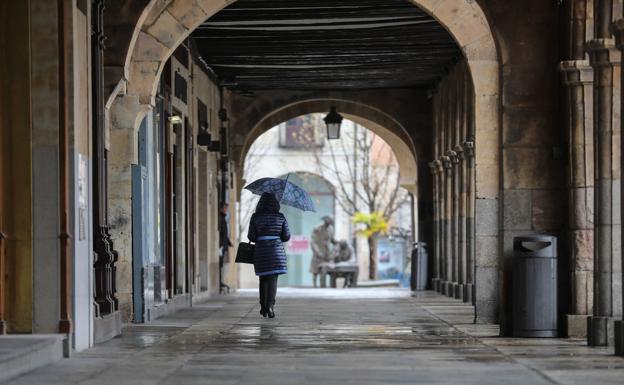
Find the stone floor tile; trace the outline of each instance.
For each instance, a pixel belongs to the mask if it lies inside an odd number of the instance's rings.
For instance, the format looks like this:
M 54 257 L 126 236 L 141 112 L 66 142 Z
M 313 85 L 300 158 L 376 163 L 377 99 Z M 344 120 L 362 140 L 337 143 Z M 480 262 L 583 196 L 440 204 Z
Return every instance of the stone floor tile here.
M 530 385 L 553 384 L 623 384 L 624 360 L 613 356 L 609 349 L 589 349 L 583 340 L 565 339 L 519 339 L 498 337 L 498 325 L 472 325 L 473 310 L 470 305 L 430 292 L 412 294 L 408 291 L 391 288 L 368 289 L 279 289 L 276 319 L 265 319 L 259 316 L 255 290 L 244 290 L 232 295 L 216 298 L 157 320 L 147 325 L 126 325 L 121 336 L 71 358 L 32 372 L 12 381 L 12 385 L 60 384 L 85 385 L 136 385 L 153 384 L 170 385 L 327 384 L 356 385 L 377 384 L 473 384 L 477 385 L 522 384 Z

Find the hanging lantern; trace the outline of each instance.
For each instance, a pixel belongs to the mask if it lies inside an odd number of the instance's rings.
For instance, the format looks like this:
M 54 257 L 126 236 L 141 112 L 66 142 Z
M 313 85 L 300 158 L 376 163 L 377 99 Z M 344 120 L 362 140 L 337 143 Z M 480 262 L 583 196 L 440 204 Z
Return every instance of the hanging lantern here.
M 340 139 L 340 129 L 343 118 L 338 112 L 337 114 L 336 108 L 332 106 L 330 112 L 325 116 L 324 120 L 326 125 L 327 131 L 327 139 Z

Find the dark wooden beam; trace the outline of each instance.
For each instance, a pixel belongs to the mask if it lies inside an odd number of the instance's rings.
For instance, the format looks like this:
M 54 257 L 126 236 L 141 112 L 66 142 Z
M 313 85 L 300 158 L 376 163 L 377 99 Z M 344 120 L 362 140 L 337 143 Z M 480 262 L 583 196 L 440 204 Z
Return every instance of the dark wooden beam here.
M 453 39 L 441 25 L 426 13 L 405 0 L 239 0 L 207 20 L 193 33 L 192 37 L 204 62 L 221 78 L 229 80 L 233 89 L 291 88 L 322 89 L 428 86 L 434 83 L 461 53 Z

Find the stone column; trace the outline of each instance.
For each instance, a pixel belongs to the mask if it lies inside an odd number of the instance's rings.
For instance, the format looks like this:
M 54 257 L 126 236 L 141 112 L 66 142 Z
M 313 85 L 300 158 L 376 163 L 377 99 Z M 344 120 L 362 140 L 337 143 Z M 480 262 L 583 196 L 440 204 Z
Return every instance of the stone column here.
M 439 237 L 439 231 L 438 227 L 439 223 L 438 212 L 439 212 L 438 191 L 438 181 L 437 168 L 434 162 L 430 162 L 429 164 L 430 171 L 432 175 L 432 183 L 433 197 L 432 201 L 433 207 L 433 257 L 432 276 L 432 287 L 434 290 L 438 290 L 439 276 L 438 260 L 440 256 Z
M 438 159 L 434 161 L 434 163 L 436 170 L 438 193 L 438 244 L 439 248 L 438 265 L 438 284 L 437 291 L 442 293 L 445 280 L 446 262 L 446 256 L 445 231 L 446 231 L 444 219 L 445 206 L 444 205 L 445 200 L 444 199 L 445 194 L 444 191 L 444 170 L 442 161 Z
M 0 121 L 0 221 L 0 292 L 0 333 L 33 333 L 33 244 L 33 229 L 34 225 L 32 164 L 33 160 L 33 118 L 32 87 L 35 81 L 31 75 L 32 61 L 32 41 L 30 31 L 33 26 L 30 1 L 9 1 L 2 4 L 3 11 L 0 11 L 0 44 L 9 54 L 4 55 L 0 73 Z M 55 75 L 53 69 L 44 80 L 53 88 L 56 83 L 53 79 Z M 48 264 L 56 270 L 56 266 L 53 261 Z M 55 224 L 53 216 L 49 223 Z M 50 239 L 56 238 L 56 234 L 52 234 Z M 51 90 L 49 95 L 55 95 Z M 53 55 L 50 60 L 55 60 Z
M 569 268 L 571 287 L 571 305 L 567 316 L 567 335 L 571 337 L 585 337 L 587 333 L 587 316 L 592 314 L 593 308 L 594 211 L 594 150 L 592 102 L 593 70 L 587 60 L 565 61 L 559 65 L 563 76 L 563 82 L 567 89 L 567 116 L 569 152 L 568 184 L 569 208 L 569 228 L 568 233 L 570 257 Z
M 453 143 L 454 161 L 455 191 L 455 224 L 456 228 L 455 243 L 455 255 L 456 275 L 454 285 L 454 298 L 459 299 L 463 299 L 464 272 L 465 268 L 462 249 L 464 246 L 464 227 L 463 222 L 464 216 L 463 212 L 464 202 L 463 188 L 464 178 L 461 143 L 464 137 L 464 116 L 465 106 L 464 93 L 465 69 L 462 61 L 456 65 L 454 78 L 455 86 L 455 102 L 454 139 Z
M 458 154 L 455 151 L 451 150 L 447 153 L 451 161 L 452 187 L 452 240 L 452 251 L 451 255 L 452 259 L 452 290 L 449 294 L 449 297 L 460 298 L 459 273 L 460 266 L 459 255 L 459 216 L 460 174 L 459 169 L 460 167 Z
M 458 289 L 455 296 L 458 299 L 465 300 L 465 291 L 467 262 L 466 243 L 467 236 L 466 231 L 466 201 L 467 197 L 466 192 L 466 178 L 467 174 L 466 167 L 466 162 L 462 145 L 458 145 L 454 148 L 458 159 L 458 177 L 459 181 L 458 192 L 458 216 L 459 214 L 458 222 Z
M 623 318 L 615 322 L 614 334 L 615 340 L 615 355 L 624 356 L 624 304 L 621 304 L 621 311 Z M 616 21 L 612 26 L 612 30 L 616 38 L 617 47 L 621 53 L 624 52 L 624 18 Z M 620 283 L 622 287 L 622 298 L 624 298 L 624 279 L 624 275 L 622 275 Z M 624 137 L 620 136 L 620 149 L 624 144 Z M 621 84 L 620 93 L 624 88 L 624 79 L 621 78 Z M 621 164 L 620 171 L 624 162 L 620 153 L 620 160 Z M 621 218 L 624 214 L 624 206 L 621 206 Z M 622 271 L 624 272 L 624 258 L 621 264 Z M 620 125 L 620 134 L 623 128 Z M 620 95 L 621 101 L 622 102 L 621 93 Z M 620 105 L 624 105 L 624 103 Z
M 452 274 L 453 270 L 453 260 L 452 256 L 453 252 L 452 221 L 452 160 L 447 156 L 442 156 L 441 159 L 443 168 L 444 188 L 444 213 L 443 217 L 444 235 L 443 241 L 444 245 L 444 271 L 445 269 L 443 289 L 442 293 L 448 296 L 452 296 L 453 294 Z
M 451 270 L 449 276 L 449 290 L 447 294 L 450 298 L 455 298 L 458 290 L 458 252 L 459 248 L 458 241 L 459 230 L 458 202 L 459 187 L 458 170 L 458 162 L 457 155 L 453 150 L 459 139 L 459 118 L 458 107 L 459 103 L 458 88 L 458 65 L 455 65 L 446 79 L 446 85 L 448 89 L 447 103 L 448 107 L 448 135 L 446 156 L 450 159 L 450 168 L 448 171 L 450 174 L 450 210 L 451 231 L 450 235 L 451 248 L 449 252 L 450 264 Z
M 132 164 L 138 164 L 138 131 L 141 121 L 150 107 L 140 103 L 138 96 L 132 95 L 124 95 L 116 98 L 111 108 L 110 146 L 108 162 L 108 195 L 110 234 L 118 254 L 118 259 L 113 268 L 113 290 L 116 290 L 120 311 L 124 321 L 129 319 L 132 312 L 132 187 Z
M 621 294 L 619 287 L 621 275 L 619 275 L 621 259 L 620 190 L 620 166 L 619 162 L 620 148 L 619 136 L 620 128 L 620 104 L 619 85 L 620 71 L 620 52 L 616 50 L 614 40 L 609 38 L 599 38 L 589 42 L 587 47 L 590 57 L 590 62 L 594 70 L 594 83 L 595 187 L 595 229 L 594 298 L 594 315 L 588 319 L 588 345 L 593 346 L 605 346 L 613 343 L 613 318 L 620 309 Z M 597 20 L 609 19 L 598 14 Z
M 434 162 L 437 184 L 437 236 L 438 250 L 437 265 L 438 277 L 436 290 L 442 294 L 445 280 L 445 271 L 446 264 L 445 260 L 446 252 L 446 247 L 444 239 L 445 231 L 446 231 L 444 219 L 445 206 L 444 205 L 445 200 L 444 199 L 445 194 L 444 189 L 444 171 L 442 163 L 438 158 Z
M 61 242 L 60 236 L 65 237 L 65 226 L 61 227 L 61 213 L 66 191 L 61 185 L 67 185 L 61 175 L 65 170 L 65 147 L 61 151 L 62 142 L 66 143 L 65 136 L 60 133 L 66 128 L 68 113 L 65 108 L 70 104 L 68 99 L 67 104 L 59 102 L 69 95 L 67 88 L 67 74 L 61 69 L 69 64 L 66 59 L 64 64 L 60 59 L 72 49 L 72 43 L 68 42 L 68 46 L 59 50 L 59 40 L 68 41 L 59 36 L 58 20 L 59 16 L 59 4 L 55 1 L 30 1 L 31 23 L 31 36 L 38 38 L 31 40 L 31 94 L 32 172 L 29 176 L 32 181 L 32 237 L 33 241 L 32 298 L 33 303 L 32 333 L 58 333 L 62 308 L 61 301 L 67 301 L 66 297 L 61 300 L 62 293 L 67 290 L 67 286 L 63 290 L 61 280 L 68 277 L 62 271 L 61 265 L 67 262 L 66 254 L 61 257 L 61 243 L 68 245 L 65 241 Z
M 475 260 L 475 171 L 474 140 L 470 139 L 463 144 L 466 167 L 466 254 L 466 282 L 464 288 L 464 301 L 474 304 L 476 300 L 474 282 Z
M 6 184 L 4 176 L 4 168 L 8 162 L 5 159 L 4 134 L 5 126 L 4 121 L 0 121 L 0 335 L 6 334 L 7 332 L 5 312 L 5 278 L 6 274 L 5 269 L 5 241 L 6 237 L 5 232 L 5 222 L 4 218 L 5 214 L 4 203 L 4 189 Z M 1 106 L 0 106 L 0 112 L 5 109 Z
M 439 95 L 438 112 L 439 116 L 438 123 L 438 130 L 439 134 L 438 141 L 439 146 L 437 154 L 437 162 L 439 169 L 438 173 L 440 182 L 440 233 L 441 250 L 440 263 L 440 294 L 448 294 L 449 273 L 450 275 L 449 262 L 451 249 L 450 240 L 451 236 L 450 225 L 450 183 L 449 179 L 450 175 L 446 166 L 448 158 L 444 156 L 447 149 L 447 144 L 450 139 L 448 130 L 449 124 L 448 95 L 448 90 L 444 81 L 439 85 Z

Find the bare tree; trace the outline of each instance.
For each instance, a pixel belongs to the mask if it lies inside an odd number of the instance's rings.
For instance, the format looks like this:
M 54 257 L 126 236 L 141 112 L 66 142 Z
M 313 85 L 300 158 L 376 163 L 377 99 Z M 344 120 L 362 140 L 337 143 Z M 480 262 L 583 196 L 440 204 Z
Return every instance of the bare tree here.
M 368 129 L 354 125 L 352 131 L 345 127 L 341 139 L 323 142 L 319 134 L 323 132 L 321 115 L 307 116 L 290 126 L 284 133 L 288 136 L 285 140 L 301 150 L 313 154 L 318 174 L 328 180 L 337 181 L 335 195 L 336 201 L 343 211 L 353 219 L 359 214 L 371 214 L 377 224 L 379 219 L 386 223 L 391 221 L 392 217 L 408 199 L 408 193 L 400 187 L 399 169 L 397 161 L 391 147 Z M 260 158 L 264 157 L 275 143 L 258 140 L 252 147 L 245 161 L 244 179 L 248 182 L 257 175 L 256 167 Z M 374 280 L 377 272 L 376 259 L 377 237 L 380 231 L 372 231 L 372 226 L 360 221 L 360 226 L 365 226 L 367 231 L 359 232 L 367 234 L 369 250 L 369 277 Z M 254 210 L 254 204 L 239 205 L 239 233 L 242 233 Z
M 336 200 L 341 208 L 353 218 L 358 212 L 378 215 L 383 220 L 389 222 L 396 211 L 407 202 L 409 197 L 407 191 L 400 187 L 400 181 L 398 163 L 390 146 L 366 128 L 355 126 L 353 131 L 343 130 L 342 139 L 328 142 L 324 148 L 313 146 L 312 150 L 321 175 L 328 179 L 337 181 Z M 368 236 L 369 254 L 369 278 L 373 280 L 376 276 L 376 248 L 378 232 Z

